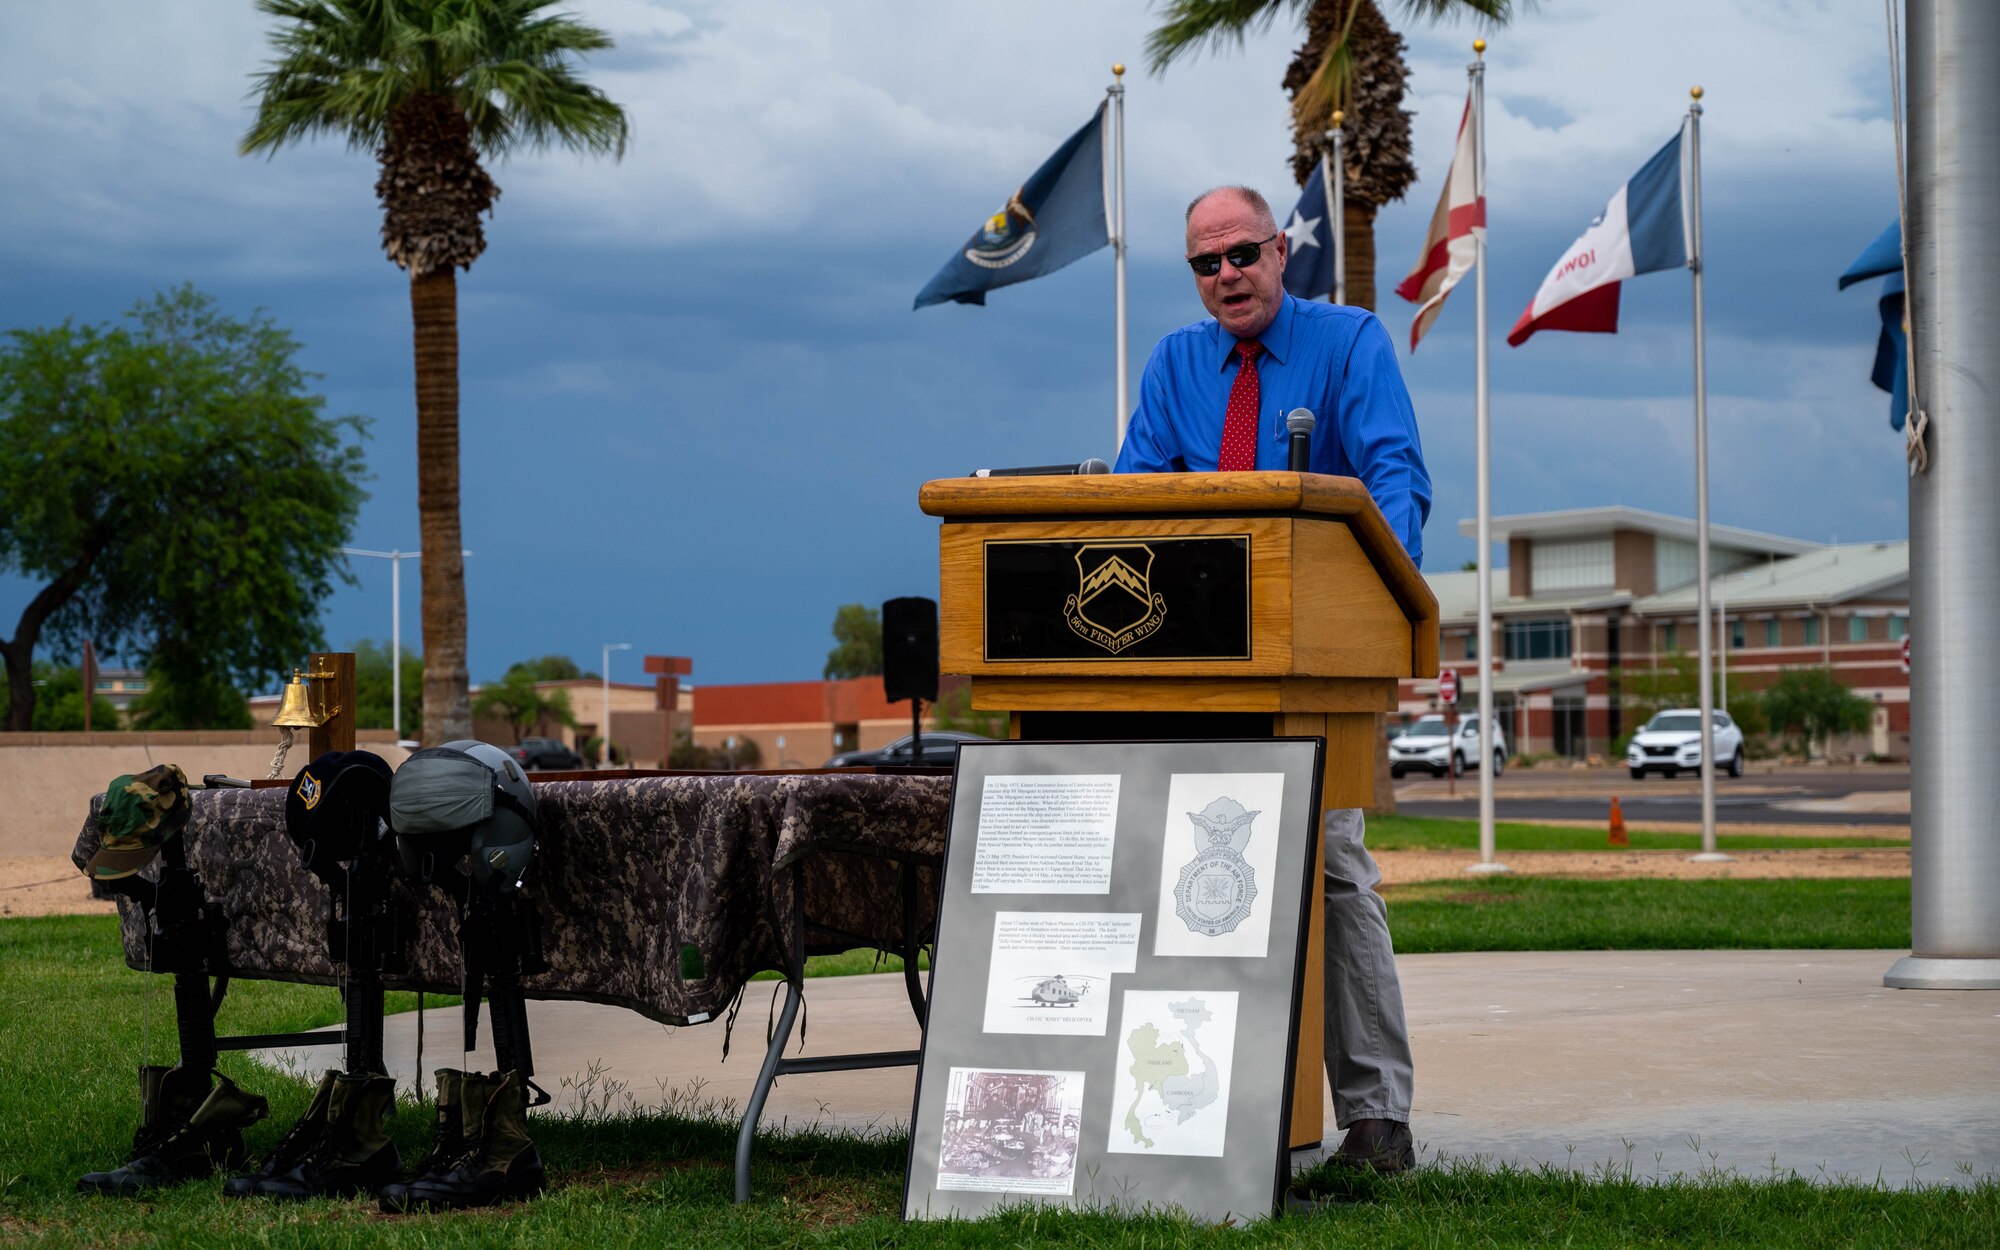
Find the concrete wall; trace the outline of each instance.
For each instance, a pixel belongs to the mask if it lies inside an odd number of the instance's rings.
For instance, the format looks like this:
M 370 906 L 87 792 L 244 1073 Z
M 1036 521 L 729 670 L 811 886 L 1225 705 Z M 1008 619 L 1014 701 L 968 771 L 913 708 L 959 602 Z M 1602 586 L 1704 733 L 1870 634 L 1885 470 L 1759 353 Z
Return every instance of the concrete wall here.
M 252 780 L 266 776 L 277 744 L 275 738 L 247 733 L 159 733 L 75 734 L 0 734 L 0 858 L 68 855 L 87 815 L 89 801 L 120 774 L 140 772 L 157 764 L 177 763 L 196 785 L 204 774 L 219 773 Z M 379 732 L 380 741 L 368 741 L 370 731 L 364 731 L 360 745 L 383 756 L 394 767 L 408 754 L 391 743 L 387 731 Z M 286 758 L 284 776 L 292 776 L 310 760 L 303 734 Z

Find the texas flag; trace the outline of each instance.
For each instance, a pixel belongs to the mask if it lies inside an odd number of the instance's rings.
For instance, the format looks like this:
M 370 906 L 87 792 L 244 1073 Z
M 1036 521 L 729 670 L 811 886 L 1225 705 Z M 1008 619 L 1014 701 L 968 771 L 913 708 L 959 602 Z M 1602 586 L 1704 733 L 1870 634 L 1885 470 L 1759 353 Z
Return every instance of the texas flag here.
M 1420 304 L 1410 332 L 1412 352 L 1440 313 L 1447 294 L 1473 266 L 1477 253 L 1477 237 L 1485 233 L 1485 209 L 1483 189 L 1479 184 L 1469 97 L 1459 125 L 1453 159 L 1431 221 L 1420 262 L 1396 289 L 1399 297 Z
M 1622 188 L 1549 273 L 1534 298 L 1508 335 L 1508 344 L 1518 346 L 1539 329 L 1615 333 L 1617 329 L 1620 281 L 1640 274 L 1686 266 L 1687 250 L 1681 192 L 1681 138 L 1677 134 Z

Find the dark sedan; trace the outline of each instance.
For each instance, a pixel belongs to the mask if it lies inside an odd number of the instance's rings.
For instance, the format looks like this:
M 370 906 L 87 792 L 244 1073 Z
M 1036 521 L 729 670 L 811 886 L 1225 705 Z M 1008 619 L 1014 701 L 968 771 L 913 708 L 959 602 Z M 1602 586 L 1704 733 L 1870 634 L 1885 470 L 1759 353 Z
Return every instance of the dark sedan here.
M 550 738 L 527 738 L 512 748 L 512 753 L 525 769 L 531 771 L 571 771 L 585 768 L 585 762 L 581 756 L 558 740 Z
M 876 750 L 845 752 L 826 761 L 825 767 L 874 766 L 910 767 L 953 767 L 959 744 L 994 741 L 986 736 L 956 731 L 938 730 L 923 732 L 921 758 L 912 757 L 912 736 L 906 735 Z

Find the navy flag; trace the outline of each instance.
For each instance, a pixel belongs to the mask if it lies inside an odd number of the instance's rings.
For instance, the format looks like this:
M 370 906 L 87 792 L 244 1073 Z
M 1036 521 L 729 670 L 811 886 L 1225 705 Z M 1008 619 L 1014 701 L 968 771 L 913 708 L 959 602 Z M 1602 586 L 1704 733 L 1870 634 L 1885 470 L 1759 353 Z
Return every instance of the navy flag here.
M 1870 381 L 1891 395 L 1890 422 L 1894 430 L 1903 430 L 1908 404 L 1907 342 L 1904 330 L 1905 287 L 1901 249 L 1900 220 L 1890 224 L 1839 279 L 1839 290 L 1877 276 L 1887 276 L 1877 303 L 1882 326 Z
M 1330 298 L 1335 286 L 1332 234 L 1324 182 L 1325 159 L 1315 163 L 1298 203 L 1283 230 L 1288 239 L 1288 258 L 1283 280 L 1286 290 L 1299 299 Z
M 1104 104 L 1100 104 L 1090 121 L 1072 135 L 946 263 L 916 297 L 914 309 L 948 301 L 984 305 L 986 291 L 1049 274 L 1109 244 L 1104 181 Z

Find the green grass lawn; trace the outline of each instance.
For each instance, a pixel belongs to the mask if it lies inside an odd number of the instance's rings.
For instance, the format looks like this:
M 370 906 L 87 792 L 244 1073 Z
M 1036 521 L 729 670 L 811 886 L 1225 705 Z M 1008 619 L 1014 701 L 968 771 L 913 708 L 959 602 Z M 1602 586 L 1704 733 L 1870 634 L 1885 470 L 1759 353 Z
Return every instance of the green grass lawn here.
M 1478 849 L 1477 820 L 1399 816 L 1369 816 L 1366 828 L 1366 842 L 1371 849 Z M 1606 828 L 1574 828 L 1503 822 L 1495 825 L 1495 844 L 1502 850 L 1593 851 L 1610 850 Z M 1908 836 L 1840 838 L 1718 834 L 1718 850 L 1829 848 L 1909 847 Z M 1699 850 L 1700 833 L 1667 833 L 1629 831 L 1631 849 Z
M 1493 950 L 1908 948 L 1910 944 L 1910 889 L 1908 879 L 1669 880 L 1665 879 L 1588 880 L 1508 876 L 1413 884 L 1386 888 L 1392 934 L 1398 954 Z
M 1016 1212 L 976 1224 L 899 1222 L 906 1140 L 797 1133 L 760 1137 L 753 1204 L 731 1206 L 732 1109 L 687 1101 L 666 1114 L 536 1119 L 534 1132 L 559 1188 L 541 1200 L 493 1212 L 388 1219 L 360 1200 L 290 1207 L 223 1201 L 216 1179 L 136 1202 L 74 1196 L 74 1177 L 122 1158 L 136 1111 L 133 1070 L 143 1055 L 172 1056 L 173 1018 L 168 984 L 122 967 L 112 917 L 0 919 L 0 1241 L 30 1238 L 53 1245 L 296 1246 L 644 1245 L 870 1247 L 1134 1247 L 1550 1245 L 1583 1246 L 1992 1246 L 2000 1236 L 2000 1185 L 1909 1191 L 1732 1177 L 1501 1172 L 1437 1163 L 1403 1179 L 1338 1183 L 1327 1207 L 1242 1229 L 1210 1229 L 1176 1217 Z M 1412 886 L 1389 891 L 1400 950 L 1908 944 L 1907 881 L 1579 881 L 1524 879 Z M 278 1031 L 332 1024 L 339 1015 L 333 990 L 262 982 L 236 982 L 219 1023 L 225 1032 Z M 273 1103 L 273 1119 L 252 1132 L 253 1149 L 270 1144 L 307 1104 L 306 1084 L 226 1055 L 223 1069 Z M 408 1159 L 422 1153 L 429 1116 L 408 1106 L 389 1125 Z M 866 971 L 873 956 L 844 955 L 821 966 L 832 971 Z

